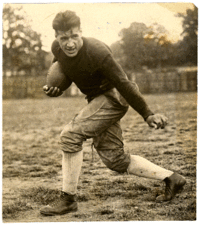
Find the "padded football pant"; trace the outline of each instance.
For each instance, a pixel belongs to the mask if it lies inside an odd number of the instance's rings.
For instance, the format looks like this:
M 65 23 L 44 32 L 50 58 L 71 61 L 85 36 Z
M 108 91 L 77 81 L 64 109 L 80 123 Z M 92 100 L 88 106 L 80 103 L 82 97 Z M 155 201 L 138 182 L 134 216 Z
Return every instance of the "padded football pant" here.
M 65 126 L 61 134 L 61 141 L 60 139 L 61 148 L 64 152 L 73 153 L 77 152 L 82 150 L 82 145 L 84 141 L 90 138 L 93 138 L 94 147 L 105 165 L 112 170 L 119 172 L 126 172 L 128 167 L 130 163 L 130 154 L 126 154 L 124 151 L 124 147 L 123 143 L 122 132 L 120 125 L 120 119 L 124 116 L 128 109 L 128 105 L 124 99 L 115 88 L 114 88 L 101 95 L 95 98 L 85 107 L 75 117 L 70 123 Z

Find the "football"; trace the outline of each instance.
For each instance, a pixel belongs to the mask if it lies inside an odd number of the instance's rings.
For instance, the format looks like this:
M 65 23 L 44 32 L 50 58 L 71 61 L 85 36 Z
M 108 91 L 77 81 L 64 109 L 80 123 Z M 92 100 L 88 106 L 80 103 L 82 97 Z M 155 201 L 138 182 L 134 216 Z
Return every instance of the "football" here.
M 62 71 L 60 63 L 57 61 L 51 65 L 47 74 L 46 85 L 47 83 L 48 88 L 52 87 L 56 87 L 60 89 L 62 91 L 66 90 L 71 84 L 72 83 L 70 79 L 69 80 Z

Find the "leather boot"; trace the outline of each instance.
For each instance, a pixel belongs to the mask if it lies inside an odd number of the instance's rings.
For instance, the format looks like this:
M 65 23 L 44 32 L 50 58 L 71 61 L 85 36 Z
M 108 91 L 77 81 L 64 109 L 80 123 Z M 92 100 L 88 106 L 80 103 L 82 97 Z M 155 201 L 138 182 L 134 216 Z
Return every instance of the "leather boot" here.
M 157 202 L 170 201 L 177 193 L 186 183 L 186 180 L 180 175 L 176 173 L 174 173 L 169 177 L 165 178 L 164 181 L 166 183 L 165 194 L 163 195 L 158 196 L 156 199 Z
M 40 213 L 47 216 L 60 215 L 61 215 L 72 212 L 77 211 L 78 208 L 76 199 L 76 195 L 70 195 L 64 192 L 62 192 L 59 199 L 58 199 L 50 205 L 45 206 L 40 209 Z

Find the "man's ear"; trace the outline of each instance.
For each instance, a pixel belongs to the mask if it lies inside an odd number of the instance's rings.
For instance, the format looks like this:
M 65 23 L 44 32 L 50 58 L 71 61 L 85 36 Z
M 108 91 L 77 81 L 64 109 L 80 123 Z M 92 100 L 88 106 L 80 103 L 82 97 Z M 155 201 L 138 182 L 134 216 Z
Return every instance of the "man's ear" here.
M 55 29 L 55 38 L 57 38 L 57 31 Z
M 80 35 L 82 38 L 82 28 L 79 29 Z

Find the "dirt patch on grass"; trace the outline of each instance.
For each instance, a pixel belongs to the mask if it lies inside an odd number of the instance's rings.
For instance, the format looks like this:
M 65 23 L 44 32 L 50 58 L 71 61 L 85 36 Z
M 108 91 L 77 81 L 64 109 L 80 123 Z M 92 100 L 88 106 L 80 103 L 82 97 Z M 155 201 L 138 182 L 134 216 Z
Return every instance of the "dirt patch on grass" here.
M 59 222 L 82 221 L 143 221 L 196 220 L 196 134 L 197 126 L 196 93 L 180 93 L 175 94 L 148 95 L 144 96 L 154 112 L 164 112 L 169 119 L 169 125 L 163 130 L 151 130 L 140 116 L 131 109 L 121 121 L 126 151 L 132 154 L 138 154 L 161 166 L 179 173 L 186 177 L 187 182 L 183 192 L 179 193 L 171 202 L 161 203 L 154 202 L 156 195 L 163 193 L 164 187 L 163 182 L 113 172 L 106 168 L 95 151 L 91 151 L 91 139 L 84 143 L 84 159 L 78 189 L 79 211 L 62 216 L 50 217 L 45 217 L 39 214 L 40 207 L 50 203 L 58 197 L 62 186 L 61 165 L 61 154 L 58 143 L 61 130 L 86 103 L 83 98 L 64 98 L 36 100 L 8 100 L 3 102 L 3 222 Z

